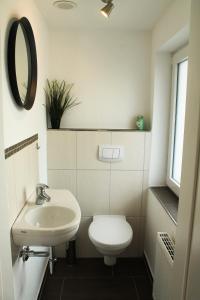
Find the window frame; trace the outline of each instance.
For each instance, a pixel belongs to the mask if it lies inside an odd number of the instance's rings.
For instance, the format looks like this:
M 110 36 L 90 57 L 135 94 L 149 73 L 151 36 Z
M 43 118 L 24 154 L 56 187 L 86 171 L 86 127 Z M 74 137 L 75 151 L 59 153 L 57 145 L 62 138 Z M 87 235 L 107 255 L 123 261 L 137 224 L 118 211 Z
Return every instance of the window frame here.
M 177 103 L 177 98 L 178 76 L 178 65 L 182 62 L 186 60 L 188 60 L 188 47 L 186 46 L 173 54 L 172 57 L 172 81 L 171 88 L 172 86 L 171 95 L 171 102 L 170 117 L 169 138 L 168 159 L 167 172 L 167 176 L 166 180 L 167 184 L 172 191 L 178 196 L 179 196 L 180 186 L 174 179 L 173 181 L 172 175 L 174 156 L 175 135 L 176 125 Z

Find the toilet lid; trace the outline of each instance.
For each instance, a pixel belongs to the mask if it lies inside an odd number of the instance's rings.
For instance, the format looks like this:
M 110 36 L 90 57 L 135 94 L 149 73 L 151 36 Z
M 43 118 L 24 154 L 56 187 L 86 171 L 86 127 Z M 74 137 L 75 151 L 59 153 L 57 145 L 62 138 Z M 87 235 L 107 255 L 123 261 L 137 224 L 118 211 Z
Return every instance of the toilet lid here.
M 132 229 L 130 225 L 126 220 L 125 216 L 113 216 L 110 215 L 106 216 L 95 216 L 89 228 L 89 234 L 92 239 L 99 243 L 106 245 L 118 245 L 123 244 L 129 242 L 132 238 Z

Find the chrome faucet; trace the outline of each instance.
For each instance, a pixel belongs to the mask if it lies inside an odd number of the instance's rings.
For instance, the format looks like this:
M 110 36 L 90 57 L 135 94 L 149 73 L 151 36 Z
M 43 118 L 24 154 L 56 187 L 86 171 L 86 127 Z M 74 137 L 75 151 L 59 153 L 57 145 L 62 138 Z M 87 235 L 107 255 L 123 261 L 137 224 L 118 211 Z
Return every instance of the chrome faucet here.
M 36 190 L 36 205 L 42 205 L 44 202 L 45 201 L 49 202 L 51 198 L 50 196 L 46 194 L 45 189 L 48 188 L 50 188 L 45 184 L 41 184 L 41 183 L 37 185 Z

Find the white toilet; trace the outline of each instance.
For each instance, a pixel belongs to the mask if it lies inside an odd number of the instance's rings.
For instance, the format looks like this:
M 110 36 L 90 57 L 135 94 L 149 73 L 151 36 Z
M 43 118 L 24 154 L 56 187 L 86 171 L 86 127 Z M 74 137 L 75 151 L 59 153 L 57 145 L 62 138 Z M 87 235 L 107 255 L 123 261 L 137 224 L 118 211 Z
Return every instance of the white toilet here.
M 90 224 L 88 232 L 89 233 L 89 237 L 91 241 L 100 253 L 104 255 L 104 263 L 110 266 L 116 264 L 116 257 L 121 253 L 128 247 L 131 242 L 133 234 L 132 229 L 130 225 L 126 220 L 126 216 L 116 215 L 97 215 L 93 217 L 93 222 Z

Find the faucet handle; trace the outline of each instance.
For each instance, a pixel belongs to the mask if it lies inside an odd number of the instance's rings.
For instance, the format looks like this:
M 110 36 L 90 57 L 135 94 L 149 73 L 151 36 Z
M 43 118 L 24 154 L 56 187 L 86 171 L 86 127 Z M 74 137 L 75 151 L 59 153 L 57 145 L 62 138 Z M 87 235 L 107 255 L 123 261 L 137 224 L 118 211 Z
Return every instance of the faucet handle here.
M 37 195 L 42 194 L 40 193 L 44 193 L 46 188 L 49 188 L 49 186 L 45 184 L 39 183 L 38 185 L 37 183 L 36 190 Z
M 39 183 L 38 185 L 37 183 L 37 188 L 41 188 L 46 189 L 44 188 L 49 188 L 49 186 L 45 184 L 41 183 Z
M 51 197 L 48 195 L 46 193 L 45 189 L 48 188 L 49 188 L 49 186 L 45 184 L 41 183 L 39 183 L 38 185 L 37 183 L 36 190 L 36 204 L 38 204 L 39 205 L 44 203 L 44 201 L 50 201 Z

